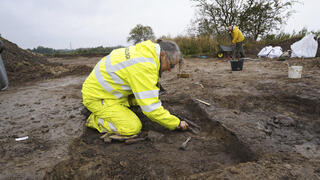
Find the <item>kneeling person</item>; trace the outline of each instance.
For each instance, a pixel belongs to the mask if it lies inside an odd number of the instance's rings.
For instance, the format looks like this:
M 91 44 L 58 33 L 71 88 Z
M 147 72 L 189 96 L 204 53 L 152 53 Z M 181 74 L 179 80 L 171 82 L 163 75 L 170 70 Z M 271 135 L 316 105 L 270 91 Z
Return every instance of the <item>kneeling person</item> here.
M 188 124 L 175 116 L 170 114 L 161 104 L 159 97 L 159 87 L 157 86 L 161 73 L 165 71 L 170 71 L 177 64 L 182 62 L 182 58 L 181 53 L 177 44 L 171 41 L 164 41 L 160 40 L 156 43 L 149 41 L 142 42 L 133 46 L 113 50 L 108 56 L 102 58 L 97 64 L 91 73 L 87 78 L 83 84 L 82 89 L 83 104 L 91 113 L 86 123 L 86 126 L 96 129 L 101 133 L 107 132 L 125 136 L 135 135 L 139 133 L 142 127 L 141 121 L 134 112 L 129 109 L 132 99 L 127 97 L 134 95 L 133 101 L 141 107 L 143 113 L 151 120 L 171 130 L 178 128 L 185 130 L 188 128 Z

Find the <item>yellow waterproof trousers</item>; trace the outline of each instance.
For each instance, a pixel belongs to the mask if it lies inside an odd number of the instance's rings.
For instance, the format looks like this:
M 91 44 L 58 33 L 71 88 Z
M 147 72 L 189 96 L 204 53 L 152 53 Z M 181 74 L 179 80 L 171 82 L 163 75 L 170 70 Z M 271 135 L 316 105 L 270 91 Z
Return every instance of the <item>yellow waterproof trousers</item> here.
M 88 101 L 84 100 L 83 104 L 92 112 L 88 119 L 87 118 L 86 126 L 92 128 L 97 129 L 101 133 L 105 133 L 105 132 L 118 134 L 119 135 L 134 135 L 139 133 L 142 127 L 141 121 L 140 120 L 135 113 L 130 110 L 127 106 L 117 103 L 111 103 L 105 100 L 90 100 Z

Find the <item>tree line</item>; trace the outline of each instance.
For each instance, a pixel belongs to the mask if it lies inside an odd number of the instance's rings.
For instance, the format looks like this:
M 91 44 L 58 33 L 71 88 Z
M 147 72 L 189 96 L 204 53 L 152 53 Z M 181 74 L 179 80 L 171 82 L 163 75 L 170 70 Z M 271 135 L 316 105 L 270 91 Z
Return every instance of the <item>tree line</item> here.
M 124 46 L 105 47 L 101 46 L 90 48 L 80 48 L 72 50 L 73 49 L 55 49 L 47 47 L 39 46 L 37 47 L 32 49 L 28 49 L 28 50 L 33 52 L 51 56 L 70 55 L 106 55 L 110 54 L 112 50 L 123 47 Z
M 226 38 L 227 31 L 227 27 L 235 25 L 239 27 L 245 36 L 254 40 L 257 40 L 271 33 L 278 32 L 281 28 L 295 11 L 292 8 L 294 4 L 301 3 L 297 0 L 189 0 L 195 3 L 196 13 L 195 18 L 191 20 L 190 26 L 188 28 L 188 36 L 193 36 L 197 37 L 202 36 L 208 36 L 220 39 Z M 131 41 L 135 44 L 141 40 L 155 38 L 151 27 L 139 24 L 131 30 L 127 41 Z

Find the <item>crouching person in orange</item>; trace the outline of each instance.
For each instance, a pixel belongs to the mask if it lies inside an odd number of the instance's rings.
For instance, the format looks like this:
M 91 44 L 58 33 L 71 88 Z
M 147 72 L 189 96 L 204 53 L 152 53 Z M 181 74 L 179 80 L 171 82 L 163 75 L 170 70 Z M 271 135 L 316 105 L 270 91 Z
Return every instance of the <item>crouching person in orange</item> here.
M 170 71 L 177 64 L 182 62 L 182 56 L 177 44 L 171 41 L 158 40 L 156 44 L 150 41 L 142 42 L 133 46 L 113 50 L 108 56 L 102 58 L 97 64 L 91 73 L 87 78 L 83 84 L 82 89 L 83 104 L 91 113 L 87 120 L 86 125 L 88 127 L 96 129 L 101 133 L 113 133 L 122 136 L 130 136 L 138 134 L 142 127 L 141 121 L 134 112 L 129 109 L 129 96 L 134 94 L 134 100 L 140 107 L 145 115 L 151 120 L 171 130 L 180 129 L 184 130 L 188 129 L 188 124 L 175 116 L 170 114 L 161 104 L 159 97 L 159 87 L 157 86 L 160 76 L 163 71 Z

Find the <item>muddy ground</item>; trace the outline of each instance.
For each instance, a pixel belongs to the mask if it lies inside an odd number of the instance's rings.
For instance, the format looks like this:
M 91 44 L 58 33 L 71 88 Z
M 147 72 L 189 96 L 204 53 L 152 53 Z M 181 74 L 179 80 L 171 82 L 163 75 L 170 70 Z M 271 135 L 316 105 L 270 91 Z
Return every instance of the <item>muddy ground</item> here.
M 63 77 L 31 82 L 20 85 L 10 86 L 8 90 L 0 92 L 0 158 L 0 179 L 168 179 L 320 179 L 320 59 L 298 59 L 281 62 L 264 58 L 258 61 L 245 61 L 243 71 L 231 71 L 230 62 L 216 59 L 187 59 L 183 71 L 189 73 L 191 78 L 177 79 L 177 70 L 163 74 L 161 81 L 166 93 L 161 96 L 163 105 L 175 115 L 189 119 L 201 126 L 199 135 L 191 132 L 169 131 L 152 122 L 142 115 L 138 108 L 134 109 L 143 122 L 141 137 L 146 137 L 145 141 L 129 145 L 118 142 L 110 144 L 103 141 L 97 131 L 84 127 L 85 116 L 81 114 L 81 84 L 87 76 L 76 73 Z M 93 67 L 99 58 L 89 58 L 79 57 L 74 59 L 52 58 L 49 62 L 73 65 L 86 65 Z M 288 79 L 288 64 L 303 65 L 303 74 L 301 79 Z M 189 137 L 191 138 L 186 150 L 179 149 L 180 145 Z M 14 141 L 17 137 L 30 137 L 23 141 Z M 203 104 L 196 98 L 211 104 L 210 106 Z

